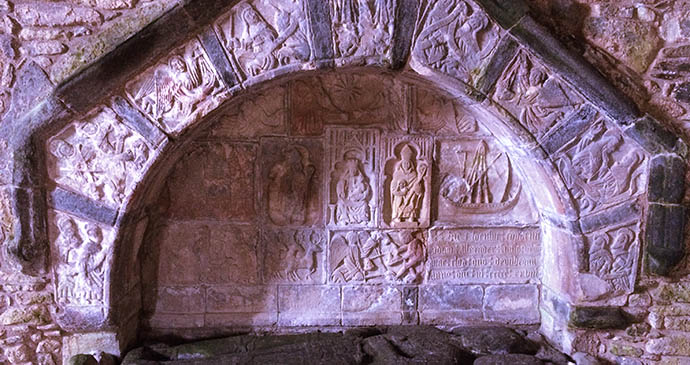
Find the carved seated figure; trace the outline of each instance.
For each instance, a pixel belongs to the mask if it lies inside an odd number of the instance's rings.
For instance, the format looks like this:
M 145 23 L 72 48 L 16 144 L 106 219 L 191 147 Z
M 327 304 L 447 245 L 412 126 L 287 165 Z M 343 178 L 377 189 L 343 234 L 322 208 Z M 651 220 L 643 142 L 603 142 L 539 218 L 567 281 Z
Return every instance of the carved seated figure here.
M 360 162 L 355 159 L 348 159 L 345 164 L 345 171 L 338 181 L 336 186 L 337 194 L 337 202 L 335 218 L 337 223 L 342 224 L 364 224 L 369 222 L 370 218 L 370 208 L 368 202 L 371 189 L 360 168 Z

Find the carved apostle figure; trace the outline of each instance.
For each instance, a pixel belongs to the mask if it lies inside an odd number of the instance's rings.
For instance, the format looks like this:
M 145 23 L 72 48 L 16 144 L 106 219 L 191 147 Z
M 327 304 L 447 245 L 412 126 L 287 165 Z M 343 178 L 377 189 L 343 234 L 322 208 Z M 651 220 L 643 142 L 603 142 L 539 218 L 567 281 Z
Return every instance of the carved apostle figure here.
M 87 224 L 86 229 L 87 240 L 83 248 L 79 263 L 79 267 L 80 271 L 78 276 L 81 278 L 80 282 L 82 286 L 88 303 L 93 304 L 103 299 L 103 282 L 105 275 L 105 263 L 107 255 L 107 248 L 103 246 L 103 235 L 100 227 L 94 224 Z
M 340 224 L 365 224 L 369 222 L 370 218 L 370 211 L 369 200 L 371 192 L 371 188 L 362 172 L 359 159 L 349 159 L 345 161 L 345 170 L 339 179 L 336 186 L 337 198 L 337 203 L 335 215 L 336 222 Z
M 273 223 L 279 225 L 302 224 L 306 222 L 312 182 L 316 169 L 309 156 L 309 152 L 303 146 L 288 147 L 283 151 L 284 159 L 273 166 L 269 172 L 268 199 L 268 214 Z
M 77 279 L 82 241 L 81 237 L 78 232 L 78 228 L 75 222 L 71 218 L 63 217 L 59 219 L 57 224 L 59 232 L 59 236 L 57 240 L 60 248 L 61 256 L 60 262 L 58 266 L 59 283 L 58 288 L 58 296 L 67 302 L 79 301 L 79 291 L 77 287 Z
M 394 222 L 412 222 L 417 223 L 419 218 L 424 194 L 424 182 L 427 172 L 427 164 L 417 162 L 415 152 L 409 145 L 405 145 L 401 152 L 401 159 L 395 165 L 390 188 L 390 192 L 392 209 L 392 218 Z
M 254 77 L 262 71 L 274 68 L 277 64 L 277 60 L 273 53 L 278 36 L 274 29 L 266 22 L 253 6 L 247 4 L 241 11 L 240 15 L 245 24 L 244 30 L 241 40 L 235 40 L 235 47 L 240 47 L 248 51 L 251 51 L 254 57 L 247 65 L 248 71 Z

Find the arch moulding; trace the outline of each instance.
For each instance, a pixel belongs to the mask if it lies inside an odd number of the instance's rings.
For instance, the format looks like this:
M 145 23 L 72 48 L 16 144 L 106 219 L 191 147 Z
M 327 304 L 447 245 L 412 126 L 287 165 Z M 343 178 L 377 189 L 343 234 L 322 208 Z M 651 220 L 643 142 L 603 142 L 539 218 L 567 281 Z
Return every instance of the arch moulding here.
M 615 307 L 624 304 L 640 275 L 666 275 L 682 257 L 684 209 L 680 203 L 683 193 L 685 145 L 603 79 L 585 60 L 566 49 L 530 16 L 520 2 L 491 0 L 463 1 L 390 0 L 387 17 L 373 10 L 371 17 L 354 18 L 321 0 L 286 0 L 269 7 L 258 1 L 216 2 L 208 0 L 177 7 L 97 63 L 79 73 L 44 100 L 36 100 L 37 108 L 0 130 L 7 144 L 3 152 L 12 174 L 1 176 L 3 197 L 16 220 L 4 226 L 4 253 L 13 266 L 1 269 L 38 277 L 51 277 L 59 310 L 58 325 L 72 333 L 107 331 L 124 334 L 137 325 L 139 278 L 132 274 L 146 222 L 146 202 L 153 185 L 170 170 L 171 158 L 224 103 L 276 82 L 305 75 L 359 69 L 391 75 L 430 85 L 452 96 L 475 115 L 480 115 L 521 171 L 539 212 L 543 248 L 540 308 L 543 333 L 568 350 L 574 328 L 592 324 L 577 322 L 584 318 L 622 317 Z M 600 268 L 593 246 L 600 236 L 616 237 L 626 229 L 626 253 L 619 275 Z M 69 260 L 62 251 L 73 239 L 89 248 L 98 275 L 81 279 L 67 276 Z M 174 94 L 157 89 L 160 81 L 176 87 Z M 44 75 L 26 75 L 37 84 L 46 83 Z M 371 37 L 358 34 L 347 25 L 353 23 Z M 123 347 L 130 339 L 120 338 Z

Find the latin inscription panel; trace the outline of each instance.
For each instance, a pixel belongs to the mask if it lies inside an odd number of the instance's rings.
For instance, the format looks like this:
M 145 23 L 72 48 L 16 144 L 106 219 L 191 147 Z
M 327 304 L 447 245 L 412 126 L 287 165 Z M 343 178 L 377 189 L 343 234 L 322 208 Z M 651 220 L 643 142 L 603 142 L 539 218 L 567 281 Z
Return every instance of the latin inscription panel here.
M 428 276 L 428 282 L 479 283 L 491 284 L 496 283 L 517 283 L 536 282 L 539 275 L 540 251 L 540 229 L 535 227 L 524 228 L 502 227 L 500 228 L 477 228 L 443 229 L 432 230 L 430 234 Z

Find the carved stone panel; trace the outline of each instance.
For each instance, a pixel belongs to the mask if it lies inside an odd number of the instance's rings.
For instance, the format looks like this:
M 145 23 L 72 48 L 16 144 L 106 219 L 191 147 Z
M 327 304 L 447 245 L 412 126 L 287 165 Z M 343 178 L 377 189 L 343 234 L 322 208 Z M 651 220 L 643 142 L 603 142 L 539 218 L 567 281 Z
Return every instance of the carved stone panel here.
M 381 155 L 382 159 L 382 172 L 380 180 L 382 188 L 380 210 L 382 226 L 396 228 L 421 228 L 428 227 L 430 223 L 430 211 L 432 160 L 433 148 L 432 139 L 427 137 L 402 137 L 388 136 L 383 139 Z
M 306 135 L 315 136 L 323 134 L 325 126 L 330 125 L 363 126 L 374 126 L 389 130 L 407 131 L 406 100 L 406 86 L 390 77 L 362 73 L 342 72 L 341 73 L 325 75 L 297 80 L 290 83 L 290 112 L 289 117 L 291 133 L 297 135 Z
M 297 65 L 310 61 L 312 54 L 310 43 L 307 12 L 304 8 L 308 5 L 306 0 L 282 0 L 280 1 L 243 1 L 236 5 L 215 23 L 215 29 L 223 45 L 230 56 L 232 61 L 246 78 L 253 78 L 272 70 L 276 70 L 289 65 Z
M 261 142 L 261 168 L 262 172 L 261 192 L 263 196 L 261 201 L 267 222 L 277 226 L 310 226 L 322 224 L 322 202 L 323 148 L 320 141 L 307 139 L 300 139 L 290 140 L 275 138 L 263 138 Z
M 287 122 L 287 85 L 271 87 L 263 91 L 241 98 L 238 102 L 232 103 L 225 108 L 206 134 L 212 137 L 220 137 L 254 139 L 266 135 L 285 135 Z
M 479 136 L 460 140 L 444 140 L 437 143 L 438 155 L 436 183 L 438 187 L 437 203 L 438 211 L 437 219 L 442 222 L 458 223 L 462 222 L 484 224 L 490 223 L 497 224 L 509 222 L 536 222 L 537 218 L 523 192 L 522 184 L 509 155 L 501 147 L 496 140 L 489 136 Z
M 633 292 L 636 282 L 640 252 L 639 227 L 635 224 L 596 233 L 588 237 L 589 271 L 605 282 L 607 287 L 606 291 L 609 296 Z
M 118 209 L 132 192 L 148 164 L 152 150 L 143 137 L 123 123 L 121 119 L 112 109 L 105 107 L 100 109 L 93 115 L 82 121 L 74 121 L 53 137 L 48 140 L 46 144 L 48 173 L 51 179 L 58 185 L 80 193 L 90 198 Z
M 302 230 L 286 229 L 265 230 L 262 236 L 262 246 L 264 258 L 264 283 L 308 283 L 315 284 L 324 282 L 324 271 L 326 236 L 322 230 L 316 230 L 306 229 Z
M 126 91 L 129 97 L 141 110 L 164 130 L 171 133 L 177 133 L 200 119 L 219 105 L 227 97 L 228 93 L 199 42 L 195 39 L 172 52 L 172 55 L 147 70 L 140 76 L 126 85 Z
M 424 1 L 421 7 L 415 43 L 412 52 L 412 67 L 416 69 L 420 65 L 448 74 L 466 82 L 471 82 L 477 73 L 477 69 L 486 62 L 498 43 L 502 33 L 499 27 L 493 23 L 485 13 L 470 1 L 458 0 L 460 1 Z
M 506 70 L 497 84 L 495 96 L 506 108 L 516 116 L 524 127 L 536 136 L 539 137 L 546 133 L 551 127 L 575 110 L 583 103 L 583 99 L 566 84 L 553 75 L 549 74 L 544 66 L 525 51 L 520 51 L 511 64 Z
M 341 59 L 356 58 L 363 58 L 364 63 L 381 62 L 381 57 L 388 58 L 391 47 L 397 0 L 329 0 L 331 10 L 333 39 L 335 46 L 336 56 Z
M 112 257 L 114 237 L 115 233 L 112 229 L 60 212 L 52 211 L 49 216 L 49 228 L 52 245 L 51 246 L 52 265 L 55 276 L 55 297 L 58 303 L 64 305 L 86 306 L 107 305 L 107 289 L 106 284 L 110 279 L 110 265 Z
M 326 144 L 328 151 L 328 168 L 330 172 L 330 177 L 328 187 L 328 203 L 326 209 L 326 223 L 332 227 L 371 227 L 376 224 L 378 179 L 379 132 L 375 130 L 364 129 L 360 130 L 340 129 L 329 129 Z
M 485 283 L 490 284 L 519 283 L 530 283 L 535 282 L 539 279 L 540 247 L 540 228 L 525 228 L 497 227 L 490 228 L 435 229 L 431 231 L 429 247 L 428 278 L 429 283 L 444 282 L 463 284 Z
M 465 135 L 469 133 L 474 133 L 479 131 L 479 126 L 476 118 L 470 114 L 457 102 L 437 92 L 420 87 L 411 87 L 410 94 L 411 129 L 416 132 L 428 133 L 445 136 L 452 135 Z
M 601 120 L 588 130 L 579 138 L 574 139 L 557 157 L 556 164 L 581 213 L 589 213 L 599 208 L 628 199 L 644 190 L 646 158 L 642 151 L 629 144 L 624 143 L 623 136 L 615 127 L 610 128 Z
M 172 219 L 188 220 L 201 219 L 214 219 L 227 221 L 248 222 L 255 221 L 255 169 L 257 149 L 254 145 L 246 144 L 209 141 L 194 143 L 191 149 L 176 164 L 172 172 L 166 180 L 165 195 L 159 204 L 167 207 L 166 215 Z
M 379 283 L 383 282 L 396 283 L 422 283 L 427 254 L 425 233 L 406 230 L 401 231 L 345 231 L 331 232 L 329 248 L 329 283 Z
M 162 225 L 155 235 L 155 239 L 160 246 L 161 259 L 159 263 L 158 281 L 164 285 L 171 285 L 227 284 L 231 283 L 240 284 L 254 284 L 258 282 L 257 252 L 257 237 L 256 228 L 249 226 L 221 224 L 189 223 L 172 222 Z

